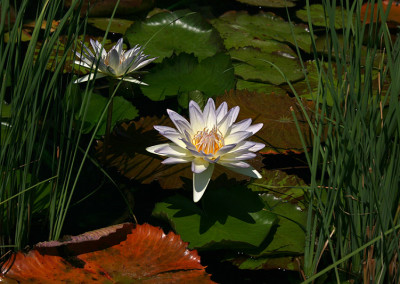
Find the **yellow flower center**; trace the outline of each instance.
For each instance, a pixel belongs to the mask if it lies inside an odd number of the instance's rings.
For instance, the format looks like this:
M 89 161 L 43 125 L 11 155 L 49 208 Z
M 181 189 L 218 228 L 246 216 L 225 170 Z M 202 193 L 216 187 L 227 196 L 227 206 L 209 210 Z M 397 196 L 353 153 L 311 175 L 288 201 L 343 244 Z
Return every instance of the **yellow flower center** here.
M 224 140 L 223 136 L 219 130 L 215 127 L 213 129 L 209 130 L 210 129 L 205 128 L 201 131 L 197 132 L 192 139 L 192 143 L 196 148 L 199 152 L 202 151 L 206 154 L 215 154 L 218 150 L 224 146 Z

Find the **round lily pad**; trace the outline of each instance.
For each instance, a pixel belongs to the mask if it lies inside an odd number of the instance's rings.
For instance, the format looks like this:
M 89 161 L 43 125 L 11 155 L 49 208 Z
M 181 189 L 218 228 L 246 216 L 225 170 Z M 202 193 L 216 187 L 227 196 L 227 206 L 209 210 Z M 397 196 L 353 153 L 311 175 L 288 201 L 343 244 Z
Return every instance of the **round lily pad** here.
M 150 86 L 140 86 L 144 95 L 155 101 L 163 100 L 167 97 L 191 92 L 196 90 L 202 92 L 206 97 L 210 97 L 222 94 L 226 91 L 234 88 L 234 78 L 232 65 L 230 57 L 226 54 L 220 53 L 205 59 L 199 63 L 197 58 L 191 54 L 182 53 L 177 56 L 166 59 L 160 64 L 151 69 L 150 73 L 146 74 L 144 80 Z
M 239 186 L 234 182 L 220 181 L 219 185 L 225 183 L 225 187 L 217 187 L 212 184 L 208 187 L 202 201 L 203 209 L 191 200 L 178 194 L 169 198 L 163 202 L 157 203 L 153 212 L 153 216 L 159 217 L 167 220 L 181 237 L 185 241 L 189 242 L 189 248 L 206 249 L 219 249 L 223 248 L 228 249 L 254 248 L 260 246 L 261 244 L 268 235 L 271 228 L 275 223 L 276 219 L 275 215 L 265 210 L 264 205 L 258 195 L 243 187 Z
M 125 35 L 131 46 L 139 44 L 145 47 L 146 53 L 159 58 L 154 62 L 160 62 L 166 57 L 170 57 L 173 53 L 178 54 L 182 52 L 192 53 L 201 60 L 223 50 L 223 45 L 222 40 L 217 32 L 200 14 L 186 10 L 158 13 L 143 21 L 137 21 L 128 29 Z
M 324 8 L 321 4 L 315 4 L 309 6 L 312 25 L 325 27 L 330 25 L 329 24 L 330 20 L 329 19 L 329 15 L 325 13 Z M 335 21 L 334 21 L 336 30 L 337 29 L 339 29 L 343 28 L 343 20 L 346 25 L 347 23 L 347 11 L 342 9 L 341 7 L 337 7 L 335 13 Z M 296 11 L 296 16 L 302 20 L 304 22 L 308 23 L 308 19 L 307 10 L 306 8 Z
M 109 32 L 114 33 L 125 34 L 126 31 L 134 22 L 130 20 L 125 19 L 113 18 L 112 21 L 109 31 Z M 88 18 L 87 22 L 93 26 L 101 30 L 106 31 L 109 23 L 111 19 L 109 18 Z
M 250 15 L 244 11 L 229 11 L 218 18 L 211 21 L 213 25 L 219 32 L 224 40 L 224 43 L 227 49 L 234 48 L 238 48 L 247 46 L 251 46 L 259 48 L 263 41 L 270 40 L 274 40 L 283 43 L 289 43 L 295 46 L 296 44 L 302 49 L 307 52 L 310 52 L 311 42 L 309 33 L 304 26 L 296 26 L 270 13 L 265 13 L 261 12 L 255 15 Z M 293 38 L 292 29 L 295 38 Z

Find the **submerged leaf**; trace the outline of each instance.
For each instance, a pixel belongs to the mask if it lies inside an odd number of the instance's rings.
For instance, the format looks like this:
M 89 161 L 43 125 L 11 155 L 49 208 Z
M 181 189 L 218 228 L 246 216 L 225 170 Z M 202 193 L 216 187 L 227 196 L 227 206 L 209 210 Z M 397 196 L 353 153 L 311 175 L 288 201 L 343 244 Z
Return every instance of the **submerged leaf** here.
M 171 279 L 188 283 L 213 283 L 200 263 L 200 259 L 196 251 L 189 251 L 186 244 L 178 236 L 171 232 L 165 235 L 161 229 L 147 224 L 138 225 L 134 228 L 132 224 L 123 224 L 87 233 L 83 236 L 78 236 L 72 241 L 55 244 L 42 243 L 26 255 L 20 252 L 14 255 L 9 263 L 2 267 L 3 269 L 0 280 L 5 281 L 15 280 L 20 282 L 41 283 L 70 282 L 72 278 L 75 283 L 130 283 L 138 281 L 142 283 L 171 283 Z M 62 254 L 57 253 L 57 248 L 62 248 Z
M 166 57 L 170 57 L 173 53 L 178 54 L 182 52 L 192 53 L 201 60 L 222 51 L 223 47 L 222 40 L 216 30 L 198 13 L 192 12 L 188 10 L 181 10 L 172 12 L 168 11 L 158 13 L 143 21 L 135 22 L 127 31 L 125 35 L 131 45 L 139 44 L 145 47 L 146 53 L 151 55 L 159 57 L 155 62 L 160 62 Z
M 298 0 L 236 0 L 242 3 L 259 7 L 273 7 L 277 8 L 290 7 L 294 7 L 295 5 L 295 3 L 294 2 Z

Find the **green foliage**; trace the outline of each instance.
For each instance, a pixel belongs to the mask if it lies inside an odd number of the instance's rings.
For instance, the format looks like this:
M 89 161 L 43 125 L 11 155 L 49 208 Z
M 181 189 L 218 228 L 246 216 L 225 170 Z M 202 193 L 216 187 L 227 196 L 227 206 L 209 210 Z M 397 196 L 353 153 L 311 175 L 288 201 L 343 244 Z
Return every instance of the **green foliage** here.
M 141 86 L 144 95 L 155 101 L 159 101 L 171 96 L 176 96 L 182 94 L 189 93 L 196 90 L 202 92 L 206 98 L 223 94 L 225 90 L 229 90 L 233 88 L 234 84 L 234 80 L 232 64 L 229 56 L 223 53 L 219 53 L 211 57 L 206 58 L 199 62 L 195 56 L 191 54 L 182 53 L 178 56 L 166 59 L 160 64 L 156 66 L 146 75 L 144 80 L 150 86 Z
M 144 21 L 135 22 L 127 31 L 125 35 L 131 45 L 139 44 L 145 47 L 146 53 L 159 57 L 155 62 L 161 62 L 164 58 L 172 56 L 173 54 L 186 53 L 192 53 L 201 60 L 222 51 L 222 41 L 218 33 L 200 14 L 186 10 L 181 10 L 172 12 L 169 11 L 156 14 Z
M 156 204 L 153 215 L 168 220 L 176 232 L 181 236 L 183 240 L 189 242 L 189 248 L 206 249 L 240 249 L 260 246 L 269 233 L 276 220 L 276 216 L 265 210 L 263 202 L 258 195 L 243 187 L 239 186 L 234 186 L 229 188 L 212 188 L 210 185 L 202 199 L 202 209 L 190 199 L 179 195 L 168 198 L 164 201 Z

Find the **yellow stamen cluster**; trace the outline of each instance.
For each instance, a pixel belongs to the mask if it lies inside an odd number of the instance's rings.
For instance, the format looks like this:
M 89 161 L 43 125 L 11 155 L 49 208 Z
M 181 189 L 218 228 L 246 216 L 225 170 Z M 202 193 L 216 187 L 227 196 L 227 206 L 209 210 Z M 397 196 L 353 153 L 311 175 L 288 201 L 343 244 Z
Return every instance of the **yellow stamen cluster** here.
M 192 143 L 196 148 L 199 152 L 202 151 L 206 154 L 215 154 L 218 150 L 224 146 L 224 140 L 223 136 L 219 130 L 215 126 L 214 128 L 210 130 L 206 128 L 205 128 L 201 131 L 199 131 L 194 135 L 192 139 Z

